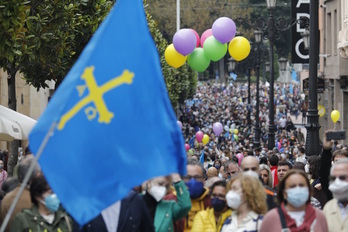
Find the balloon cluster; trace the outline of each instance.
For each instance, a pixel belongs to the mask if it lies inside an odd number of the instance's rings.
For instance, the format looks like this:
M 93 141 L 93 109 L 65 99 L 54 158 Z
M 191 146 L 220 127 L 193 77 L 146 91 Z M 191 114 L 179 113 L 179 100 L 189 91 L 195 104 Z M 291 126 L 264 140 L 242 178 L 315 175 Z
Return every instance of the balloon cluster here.
M 250 54 L 250 44 L 248 40 L 240 35 L 235 37 L 236 31 L 236 26 L 233 20 L 227 17 L 219 17 L 213 24 L 211 29 L 207 29 L 200 38 L 196 31 L 192 29 L 182 29 L 176 32 L 173 38 L 173 43 L 168 46 L 165 51 L 165 59 L 168 64 L 174 68 L 178 68 L 185 64 L 186 60 L 191 68 L 196 71 L 201 72 L 205 71 L 209 66 L 211 61 L 217 61 L 224 57 L 228 50 L 231 57 L 238 61 L 245 59 Z
M 238 129 L 231 130 L 228 126 L 226 126 L 223 128 L 222 124 L 219 122 L 217 122 L 213 124 L 213 131 L 216 136 L 219 136 L 223 131 L 224 130 L 231 133 L 233 132 L 233 136 L 235 140 L 238 140 L 238 133 L 239 133 Z M 201 143 L 204 145 L 208 144 L 210 140 L 210 139 L 209 135 L 205 134 L 201 131 L 197 131 L 195 135 L 197 142 Z M 188 151 L 190 150 L 190 146 L 189 144 L 185 144 L 185 150 Z M 182 125 L 180 121 L 177 121 L 179 127 L 182 128 Z

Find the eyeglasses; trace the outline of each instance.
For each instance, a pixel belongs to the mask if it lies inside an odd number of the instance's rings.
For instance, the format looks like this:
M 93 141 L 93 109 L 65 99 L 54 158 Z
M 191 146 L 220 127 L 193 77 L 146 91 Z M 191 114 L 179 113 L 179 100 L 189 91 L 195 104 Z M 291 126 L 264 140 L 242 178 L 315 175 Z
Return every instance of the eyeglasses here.
M 336 179 L 337 178 L 338 178 L 342 181 L 347 181 L 348 183 L 348 175 L 342 175 L 337 177 L 335 176 L 330 176 L 330 182 L 334 182 Z
M 225 195 L 219 194 L 213 194 L 212 193 L 211 198 L 217 198 L 223 200 L 225 199 Z
M 199 176 L 199 175 L 194 176 L 186 175 L 188 176 L 184 176 L 183 179 L 184 181 L 188 181 L 192 179 L 196 180 L 197 181 L 203 181 L 204 177 L 203 176 Z

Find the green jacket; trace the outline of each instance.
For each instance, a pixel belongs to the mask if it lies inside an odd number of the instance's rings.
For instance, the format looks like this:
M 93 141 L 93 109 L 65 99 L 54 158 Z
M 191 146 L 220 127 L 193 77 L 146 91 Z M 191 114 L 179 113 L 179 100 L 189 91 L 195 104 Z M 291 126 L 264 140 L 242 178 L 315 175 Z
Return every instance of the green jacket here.
M 53 222 L 54 223 L 50 224 L 40 215 L 37 207 L 35 205 L 30 209 L 25 209 L 21 212 L 17 214 L 13 221 L 11 225 L 10 232 L 72 232 L 72 221 L 70 217 L 63 211 L 59 210 L 55 213 L 55 217 Z
M 182 180 L 179 182 L 174 184 L 175 189 L 177 194 L 177 202 L 173 201 L 162 200 L 157 204 L 154 222 L 156 232 L 173 231 L 173 222 L 186 216 L 189 211 L 190 211 L 191 207 L 191 202 L 189 193 L 185 184 Z

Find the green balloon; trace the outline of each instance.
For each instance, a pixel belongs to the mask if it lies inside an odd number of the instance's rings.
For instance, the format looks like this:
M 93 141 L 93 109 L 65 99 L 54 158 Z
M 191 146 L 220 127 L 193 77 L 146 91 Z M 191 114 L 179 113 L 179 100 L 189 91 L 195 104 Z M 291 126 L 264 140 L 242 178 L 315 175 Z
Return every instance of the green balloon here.
M 205 40 L 204 44 L 203 49 L 206 56 L 207 57 L 213 61 L 217 61 L 224 57 L 227 52 L 227 43 L 223 44 L 214 38 L 214 36 L 210 36 Z
M 195 48 L 193 52 L 190 54 L 188 56 L 187 60 L 188 64 L 191 68 L 192 69 L 199 72 L 203 72 L 204 71 L 209 67 L 210 63 L 210 59 L 207 58 L 203 50 L 203 48 Z

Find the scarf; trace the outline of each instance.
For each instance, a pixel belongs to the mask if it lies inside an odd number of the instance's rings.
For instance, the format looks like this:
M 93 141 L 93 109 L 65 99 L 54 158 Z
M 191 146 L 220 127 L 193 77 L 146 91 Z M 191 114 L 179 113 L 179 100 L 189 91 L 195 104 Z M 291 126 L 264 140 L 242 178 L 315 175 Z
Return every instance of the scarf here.
M 292 232 L 310 232 L 310 229 L 312 224 L 316 217 L 316 213 L 314 208 L 312 207 L 310 203 L 306 205 L 304 222 L 298 227 L 297 228 L 296 221 L 290 217 L 287 213 L 287 211 L 285 208 L 284 203 L 282 203 L 281 206 L 282 210 L 283 210 L 287 226 L 291 231 Z

